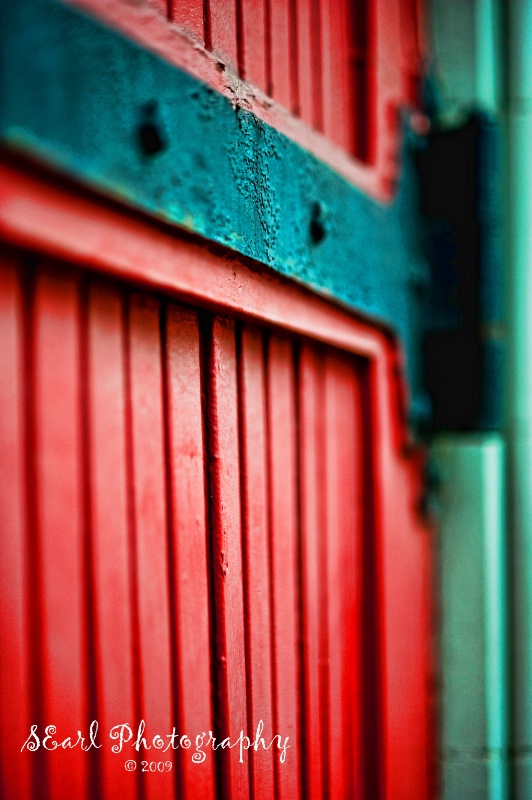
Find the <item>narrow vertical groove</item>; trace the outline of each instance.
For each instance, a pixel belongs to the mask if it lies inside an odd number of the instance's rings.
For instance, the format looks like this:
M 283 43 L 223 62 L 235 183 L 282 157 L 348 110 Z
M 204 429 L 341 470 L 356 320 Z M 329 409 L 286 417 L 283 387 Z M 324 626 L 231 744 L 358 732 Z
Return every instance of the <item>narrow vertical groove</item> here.
M 297 8 L 297 0 L 290 0 L 289 5 L 290 33 L 290 71 L 291 83 L 292 105 L 292 113 L 296 116 L 300 116 L 300 101 L 299 78 L 299 62 L 298 39 Z
M 310 4 L 311 14 L 311 41 L 315 67 L 314 76 L 314 94 L 315 100 L 313 110 L 313 120 L 314 126 L 318 131 L 323 131 L 323 118 L 324 114 L 323 105 L 323 91 L 322 56 L 321 31 L 321 8 L 324 0 L 315 0 Z
M 266 82 L 266 94 L 270 97 L 272 97 L 273 93 L 272 58 L 272 32 L 271 27 L 272 23 L 271 4 L 274 0 L 264 0 L 265 4 L 265 60 Z
M 270 640 L 271 662 L 272 698 L 272 710 L 273 732 L 278 733 L 278 715 L 277 711 L 278 697 L 277 674 L 277 657 L 275 645 L 275 613 L 274 590 L 274 533 L 272 516 L 273 512 L 273 502 L 271 476 L 272 465 L 270 414 L 269 350 L 269 335 L 263 331 L 263 370 L 265 393 L 265 449 L 267 457 L 266 476 L 266 495 L 268 499 L 268 544 L 269 566 L 270 616 Z M 275 767 L 274 773 L 275 798 L 279 797 L 280 792 L 278 771 Z
M 372 159 L 373 146 L 371 142 L 372 116 L 373 112 L 370 88 L 370 19 L 371 11 L 370 7 L 371 0 L 352 0 L 349 4 L 350 54 L 350 76 L 353 120 L 352 131 L 353 138 L 352 145 L 352 153 L 359 159 L 369 163 Z
M 123 296 L 123 366 L 126 425 L 125 452 L 127 488 L 127 508 L 129 548 L 130 597 L 132 626 L 132 637 L 133 649 L 132 658 L 134 697 L 134 706 L 137 720 L 140 721 L 142 712 L 141 706 L 142 686 L 142 680 L 140 660 L 140 622 L 138 600 L 137 558 L 135 510 L 135 492 L 133 450 L 133 431 L 131 381 L 130 324 L 130 298 L 128 293 Z M 138 769 L 136 772 L 139 800 L 144 800 L 145 796 L 142 772 Z
M 210 4 L 210 0 L 203 0 L 203 13 L 204 35 L 204 40 L 206 49 L 210 51 L 212 50 L 212 32 L 211 27 Z
M 162 390 L 163 434 L 165 482 L 165 502 L 166 506 L 168 569 L 171 671 L 172 679 L 172 695 L 171 704 L 174 722 L 181 728 L 180 700 L 178 696 L 176 676 L 178 675 L 178 655 L 177 628 L 178 611 L 177 604 L 176 580 L 174 571 L 175 557 L 174 516 L 174 505 L 172 489 L 172 465 L 170 443 L 169 381 L 168 377 L 167 316 L 167 302 L 161 301 L 159 314 Z M 185 790 L 181 749 L 175 753 L 174 767 L 175 771 L 175 785 L 177 797 L 186 797 Z
M 363 462 L 366 466 L 364 473 L 363 502 L 362 577 L 362 618 L 360 622 L 362 627 L 361 656 L 361 728 L 358 741 L 362 742 L 363 750 L 361 762 L 364 766 L 364 800 L 379 800 L 381 796 L 380 766 L 381 762 L 381 735 L 380 724 L 382 711 L 380 701 L 381 667 L 379 655 L 378 562 L 376 546 L 377 529 L 375 515 L 375 459 L 373 430 L 375 425 L 373 410 L 376 405 L 373 392 L 371 371 L 373 367 L 366 364 L 362 378 L 362 413 L 365 424 L 362 425 L 363 435 Z
M 246 0 L 235 0 L 236 4 L 236 22 L 237 44 L 237 63 L 239 76 L 242 80 L 246 80 L 245 61 L 245 45 L 244 38 L 243 15 L 243 3 Z
M 243 427 L 245 398 L 243 388 L 242 337 L 242 324 L 237 324 L 236 331 L 237 367 L 238 385 L 238 429 L 239 443 L 240 481 L 241 540 L 243 587 L 244 620 L 246 676 L 246 708 L 248 724 L 252 724 L 252 681 L 251 668 L 250 617 L 249 596 L 250 590 L 248 568 L 247 538 L 248 528 L 246 516 L 247 503 L 245 487 L 248 468 L 245 457 L 244 431 Z M 254 772 L 253 768 L 254 752 L 250 747 L 248 751 L 248 761 L 250 796 L 250 800 L 254 799 Z
M 319 700 L 321 731 L 322 759 L 322 791 L 325 798 L 329 798 L 329 647 L 328 624 L 328 598 L 327 583 L 328 557 L 327 503 L 329 499 L 324 497 L 323 492 L 319 499 L 319 506 L 320 528 L 322 535 L 320 541 L 320 566 L 322 578 L 320 582 L 321 598 L 319 621 L 320 632 L 319 651 L 320 655 L 319 676 L 320 696 Z M 326 471 L 326 447 L 327 433 L 325 429 L 326 375 L 324 356 L 320 351 L 319 358 L 319 379 L 318 390 L 319 396 L 318 407 L 325 409 L 325 414 L 321 415 L 316 433 L 322 457 L 317 463 L 317 486 L 325 489 L 327 476 Z
M 98 697 L 95 662 L 95 652 L 96 642 L 94 601 L 95 597 L 95 581 L 93 551 L 93 532 L 94 524 L 91 499 L 91 460 L 90 437 L 91 418 L 89 396 L 91 385 L 91 379 L 89 365 L 89 320 L 88 297 L 91 284 L 85 275 L 78 283 L 79 310 L 80 314 L 78 330 L 79 336 L 79 379 L 80 401 L 80 476 L 82 504 L 83 549 L 85 584 L 84 600 L 85 608 L 85 633 L 84 637 L 88 667 L 87 673 L 88 681 L 88 703 L 89 723 L 98 719 Z M 101 764 L 98 749 L 90 749 L 89 754 L 89 797 L 99 800 L 103 795 Z
M 213 499 L 214 494 L 212 472 L 213 461 L 212 422 L 210 414 L 212 399 L 210 392 L 210 357 L 212 342 L 212 317 L 206 312 L 200 312 L 199 322 L 200 330 L 200 350 L 202 410 L 204 453 L 204 467 L 206 502 L 207 567 L 210 617 L 210 648 L 211 695 L 213 722 L 213 732 L 218 741 L 223 733 L 222 721 L 228 712 L 221 701 L 223 689 L 217 664 L 218 654 L 217 639 L 220 628 L 223 623 L 222 610 L 217 607 L 216 601 L 214 572 L 216 568 L 215 541 L 213 534 L 215 526 Z M 224 759 L 214 758 L 217 800 L 224 800 L 225 795 L 224 788 L 228 784 L 224 772 Z
M 29 649 L 31 669 L 31 705 L 32 723 L 39 725 L 38 729 L 42 731 L 44 721 L 43 717 L 42 642 L 42 556 L 38 534 L 38 515 L 37 473 L 36 462 L 38 458 L 36 424 L 34 411 L 37 407 L 35 385 L 36 378 L 35 361 L 35 289 L 37 264 L 33 256 L 27 256 L 23 278 L 23 323 L 24 341 L 23 345 L 24 373 L 24 461 L 26 492 L 28 575 L 27 598 L 28 628 L 30 635 Z M 45 800 L 49 793 L 47 765 L 44 752 L 40 747 L 32 756 L 32 792 L 33 800 Z
M 301 785 L 301 795 L 303 799 L 308 797 L 307 765 L 308 761 L 307 733 L 308 724 L 305 699 L 308 680 L 305 667 L 304 648 L 304 618 L 303 605 L 304 601 L 303 568 L 303 535 L 302 512 L 302 479 L 301 456 L 302 445 L 301 414 L 300 356 L 300 347 L 294 343 L 293 355 L 294 361 L 295 389 L 296 443 L 296 468 L 297 536 L 297 576 L 298 598 L 297 602 L 299 642 L 298 652 L 299 726 L 299 743 L 301 755 L 300 765 Z

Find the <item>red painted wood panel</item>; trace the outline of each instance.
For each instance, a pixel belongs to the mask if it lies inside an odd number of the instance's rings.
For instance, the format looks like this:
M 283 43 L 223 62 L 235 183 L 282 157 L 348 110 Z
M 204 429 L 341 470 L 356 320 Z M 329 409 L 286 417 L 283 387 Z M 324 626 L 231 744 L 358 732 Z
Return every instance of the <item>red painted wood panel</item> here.
M 208 413 L 212 547 L 211 553 L 213 576 L 215 627 L 215 687 L 219 718 L 216 733 L 219 739 L 228 736 L 233 743 L 243 731 L 247 736 L 248 728 L 245 643 L 240 487 L 238 407 L 238 376 L 235 331 L 233 321 L 214 318 L 207 351 L 209 404 Z M 250 797 L 248 759 L 248 752 L 243 750 L 241 764 L 239 748 L 215 752 L 221 768 L 222 796 L 239 800 Z
M 208 42 L 214 53 L 224 59 L 233 69 L 237 70 L 238 62 L 237 6 L 235 0 L 209 0 L 209 10 L 208 27 L 210 34 L 210 42 Z
M 167 312 L 165 338 L 168 442 L 167 447 L 171 518 L 171 567 L 174 598 L 174 634 L 176 641 L 176 720 L 180 730 L 194 737 L 213 728 L 211 698 L 208 566 L 204 470 L 204 453 L 199 325 L 197 312 L 170 305 Z M 181 766 L 182 783 L 180 797 L 202 800 L 215 797 L 213 752 L 201 749 L 206 757 L 202 763 L 193 751 L 181 751 Z
M 241 457 L 242 472 L 244 581 L 248 692 L 248 720 L 250 731 L 254 733 L 262 721 L 264 728 L 262 736 L 267 747 L 274 737 L 272 697 L 270 567 L 267 490 L 267 460 L 265 376 L 262 331 L 245 326 L 241 334 L 240 377 Z M 265 750 L 261 746 L 251 751 L 252 796 L 266 800 L 274 795 L 274 749 Z
M 321 27 L 321 3 L 310 0 L 296 0 L 297 62 L 299 115 L 305 122 L 319 130 L 323 130 L 322 58 Z
M 134 696 L 132 606 L 130 564 L 130 534 L 128 522 L 126 447 L 126 382 L 124 356 L 123 301 L 119 290 L 96 282 L 88 289 L 86 342 L 87 350 L 86 374 L 88 400 L 90 495 L 89 519 L 91 527 L 95 642 L 95 677 L 98 702 L 97 717 L 104 746 L 100 752 L 102 785 L 105 796 L 137 797 L 137 778 L 123 768 L 126 755 L 114 753 L 111 748 L 118 743 L 108 737 L 112 728 L 127 721 L 131 725 L 139 718 L 139 708 Z
M 166 737 L 173 729 L 173 705 L 174 677 L 171 673 L 170 606 L 168 566 L 167 528 L 163 430 L 163 393 L 161 348 L 159 322 L 159 303 L 148 296 L 135 294 L 130 297 L 129 323 L 129 396 L 131 427 L 131 470 L 133 501 L 133 523 L 136 565 L 138 660 L 142 718 L 146 725 L 145 738 L 149 747 L 154 736 Z M 159 800 L 175 797 L 173 772 L 160 774 L 144 773 L 145 797 Z M 172 750 L 162 753 L 156 749 L 140 750 L 139 759 L 173 760 Z
M 41 584 L 40 609 L 41 632 L 39 652 L 42 675 L 42 718 L 45 725 L 54 725 L 59 742 L 70 736 L 75 741 L 79 729 L 87 736 L 89 667 L 87 655 L 86 592 L 86 566 L 84 556 L 84 535 L 81 436 L 80 306 L 77 281 L 72 275 L 50 267 L 37 272 L 33 312 L 35 319 L 33 350 L 34 370 L 35 455 L 37 531 L 34 544 Z M 58 749 L 46 753 L 46 773 L 52 798 L 87 797 L 89 790 L 89 755 L 78 748 L 70 750 Z
M 241 24 L 242 36 L 240 44 L 240 74 L 242 78 L 261 89 L 266 94 L 269 90 L 268 81 L 269 63 L 269 57 L 267 51 L 268 44 L 266 28 L 266 6 L 267 0 L 241 0 L 240 4 L 241 14 Z
M 299 617 L 298 489 L 297 462 L 297 413 L 293 347 L 291 341 L 273 333 L 269 340 L 267 364 L 270 503 L 270 519 L 272 586 L 273 657 L 274 693 L 275 703 L 274 714 L 275 732 L 289 740 L 284 763 L 275 758 L 276 778 L 276 797 L 280 800 L 298 800 L 301 796 L 300 710 Z
M 32 754 L 27 749 L 20 751 L 30 732 L 30 725 L 36 722 L 30 713 L 31 682 L 29 593 L 28 495 L 25 477 L 26 461 L 24 452 L 26 440 L 25 421 L 23 300 L 18 265 L 15 259 L 0 251 L 0 460 L 3 469 L 0 484 L 0 684 L 2 688 L 0 695 L 0 796 L 29 798 Z
M 346 3 L 335 0 L 321 0 L 322 71 L 323 123 L 323 131 L 330 139 L 348 151 L 352 151 L 352 135 L 353 109 L 349 81 L 349 56 L 350 36 Z
M 323 554 L 325 511 L 323 497 L 325 444 L 322 420 L 324 398 L 323 369 L 321 358 L 307 345 L 303 345 L 300 352 L 299 380 L 301 531 L 301 546 L 302 594 L 301 599 L 302 621 L 302 667 L 303 689 L 303 770 L 305 794 L 311 800 L 323 797 L 323 783 L 326 778 L 327 754 L 327 730 L 324 726 L 322 676 L 322 637 L 324 612 L 322 601 L 324 571 Z
M 363 511 L 365 500 L 363 493 L 362 412 L 352 358 L 328 353 L 325 366 L 326 479 L 325 487 L 327 510 L 326 536 L 328 541 L 327 556 L 327 574 L 328 678 L 329 700 L 328 706 L 329 790 L 331 797 L 362 796 L 361 777 L 363 773 L 358 736 L 362 723 L 360 711 L 360 668 L 359 659 L 362 652 L 361 625 L 361 550 L 363 530 Z
M 170 0 L 169 5 L 169 19 L 181 26 L 186 31 L 203 44 L 205 38 L 204 33 L 204 0 Z
M 287 109 L 293 110 L 295 95 L 293 58 L 295 57 L 293 33 L 292 29 L 293 25 L 290 0 L 273 0 L 270 4 L 270 34 L 269 39 L 271 50 L 271 96 Z
M 77 267 L 35 269 L 15 261 L 21 284 L 8 277 L 0 308 L 6 329 L 4 358 L 13 379 L 0 389 L 0 402 L 9 410 L 0 423 L 0 447 L 11 448 L 17 466 L 7 474 L 8 498 L 0 489 L 1 511 L 19 538 L 6 537 L 8 560 L 21 555 L 10 576 L 16 610 L 7 641 L 19 649 L 24 680 L 24 643 L 30 641 L 34 702 L 21 700 L 28 718 L 55 724 L 64 736 L 86 729 L 93 710 L 104 727 L 121 710 L 134 725 L 145 718 L 148 738 L 197 722 L 220 737 L 254 733 L 258 708 L 267 733 L 294 736 L 285 764 L 259 750 L 251 767 L 255 795 L 281 797 L 302 796 L 361 796 L 374 798 L 427 797 L 428 537 L 415 508 L 421 479 L 417 464 L 400 449 L 403 433 L 396 403 L 395 352 L 385 336 L 320 299 L 153 227 L 61 190 L 21 178 L 17 190 L 11 167 L 2 188 L 3 234 L 15 244 L 26 236 L 33 251 L 57 253 L 70 263 L 115 274 L 116 286 L 77 275 Z M 121 785 L 120 796 L 211 796 L 214 766 L 220 797 L 250 797 L 249 754 L 237 749 L 208 752 L 206 764 L 191 764 L 192 750 L 180 751 L 172 775 L 126 775 L 121 758 L 99 753 L 100 773 L 90 753 L 31 753 L 40 792 L 54 786 L 56 800 L 97 796 L 99 774 L 105 787 Z M 199 313 L 157 300 L 164 292 L 212 310 Z M 238 313 L 243 337 L 237 342 L 234 322 L 212 317 L 213 309 Z M 24 563 L 25 526 L 33 544 Z M 31 596 L 29 628 L 22 609 Z M 128 300 L 131 283 L 145 287 Z M 23 361 L 25 388 L 17 378 Z M 161 758 L 152 747 L 147 760 Z M 92 614 L 84 601 L 93 598 Z

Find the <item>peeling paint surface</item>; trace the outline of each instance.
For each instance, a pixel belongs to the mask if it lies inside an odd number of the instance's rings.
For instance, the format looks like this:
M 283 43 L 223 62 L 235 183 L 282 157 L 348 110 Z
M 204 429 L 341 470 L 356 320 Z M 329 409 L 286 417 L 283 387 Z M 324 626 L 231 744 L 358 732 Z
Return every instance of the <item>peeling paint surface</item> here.
M 192 77 L 75 10 L 52 0 L 4 0 L 0 38 L 0 81 L 2 96 L 0 134 L 3 144 L 29 154 L 122 202 L 221 244 L 391 326 L 397 332 L 406 351 L 414 417 L 425 416 L 427 409 L 421 385 L 420 351 L 428 271 L 422 248 L 412 137 L 405 137 L 402 177 L 395 201 L 387 207 L 368 197 L 320 161 L 246 110 Z

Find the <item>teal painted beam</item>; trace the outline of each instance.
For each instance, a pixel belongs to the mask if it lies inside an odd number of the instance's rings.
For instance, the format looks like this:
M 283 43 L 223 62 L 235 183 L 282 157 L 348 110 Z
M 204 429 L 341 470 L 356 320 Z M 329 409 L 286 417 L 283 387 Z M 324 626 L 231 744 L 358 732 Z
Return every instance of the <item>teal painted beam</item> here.
M 426 416 L 428 408 L 421 386 L 420 343 L 424 322 L 425 293 L 429 277 L 420 231 L 416 177 L 411 146 L 404 145 L 402 179 L 395 202 L 388 207 L 372 200 L 298 145 L 199 81 L 73 9 L 54 0 L 3 0 L 0 33 L 0 79 L 1 83 L 0 138 L 6 146 L 32 155 L 95 189 L 165 221 L 184 228 L 267 266 L 378 320 L 395 330 L 406 348 L 414 416 Z
M 509 709 L 507 667 L 506 543 L 505 537 L 504 446 L 499 435 L 469 434 L 440 436 L 433 448 L 433 459 L 441 480 L 438 565 L 440 606 L 441 766 L 441 799 L 446 800 L 505 800 L 509 797 L 508 762 L 508 725 Z

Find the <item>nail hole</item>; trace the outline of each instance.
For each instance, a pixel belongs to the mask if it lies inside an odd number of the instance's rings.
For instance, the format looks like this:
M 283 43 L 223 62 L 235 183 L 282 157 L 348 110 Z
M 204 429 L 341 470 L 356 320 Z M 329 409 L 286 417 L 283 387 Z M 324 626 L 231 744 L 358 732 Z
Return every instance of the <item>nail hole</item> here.
M 316 245 L 320 244 L 325 238 L 328 232 L 328 228 L 327 219 L 328 215 L 324 206 L 321 202 L 315 202 L 312 207 L 312 212 L 310 224 L 310 235 L 312 243 Z
M 142 117 L 138 130 L 138 134 L 140 147 L 144 155 L 149 156 L 153 156 L 165 150 L 167 145 L 165 138 L 162 132 L 161 127 L 156 120 L 158 101 L 152 100 L 144 104 L 141 111 Z

